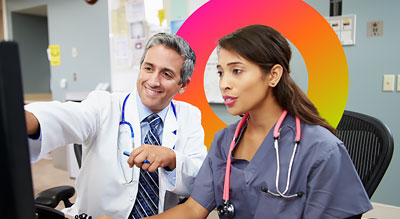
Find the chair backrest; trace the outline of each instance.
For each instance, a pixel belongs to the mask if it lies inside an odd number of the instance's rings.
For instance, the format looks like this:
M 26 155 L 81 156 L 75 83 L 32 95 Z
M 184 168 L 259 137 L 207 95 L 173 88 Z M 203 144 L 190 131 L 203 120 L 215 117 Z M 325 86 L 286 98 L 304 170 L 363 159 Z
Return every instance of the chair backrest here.
M 394 144 L 392 135 L 388 127 L 379 120 L 373 117 L 359 113 L 345 110 L 337 129 L 338 137 L 342 140 L 346 147 L 369 197 L 370 199 L 384 175 L 388 167 L 392 157 Z

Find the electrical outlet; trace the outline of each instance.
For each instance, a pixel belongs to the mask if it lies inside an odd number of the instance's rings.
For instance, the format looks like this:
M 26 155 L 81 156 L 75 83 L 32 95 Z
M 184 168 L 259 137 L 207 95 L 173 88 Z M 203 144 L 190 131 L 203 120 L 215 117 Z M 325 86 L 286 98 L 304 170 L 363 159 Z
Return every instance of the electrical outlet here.
M 394 83 L 395 75 L 391 74 L 392 75 L 384 75 L 383 78 L 383 91 L 393 92 L 394 90 Z
M 383 34 L 383 21 L 375 21 L 371 22 L 368 22 L 367 25 L 367 36 L 370 37 L 382 36 Z

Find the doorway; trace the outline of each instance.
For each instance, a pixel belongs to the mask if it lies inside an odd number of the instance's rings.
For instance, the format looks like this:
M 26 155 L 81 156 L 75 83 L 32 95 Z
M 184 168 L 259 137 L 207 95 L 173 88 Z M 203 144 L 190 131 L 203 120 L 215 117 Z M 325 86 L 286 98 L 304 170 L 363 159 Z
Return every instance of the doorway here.
M 47 11 L 47 5 L 40 6 L 16 11 L 11 13 L 12 30 L 13 40 L 17 42 L 19 46 L 21 67 L 23 82 L 23 87 L 25 96 L 25 100 L 30 101 L 47 100 L 51 100 L 50 73 L 50 67 L 47 54 L 47 50 L 49 42 Z

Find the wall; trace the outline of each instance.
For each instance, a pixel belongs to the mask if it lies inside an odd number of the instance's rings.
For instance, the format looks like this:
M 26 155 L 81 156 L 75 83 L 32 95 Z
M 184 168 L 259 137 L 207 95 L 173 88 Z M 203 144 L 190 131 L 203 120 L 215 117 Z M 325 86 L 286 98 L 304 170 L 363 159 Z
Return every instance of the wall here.
M 50 66 L 51 76 L 51 88 L 53 99 L 60 100 L 64 100 L 65 91 L 89 91 L 94 89 L 99 82 L 106 82 L 110 83 L 110 61 L 108 11 L 108 1 L 99 1 L 94 5 L 89 5 L 83 0 L 70 0 L 66 1 L 62 0 L 9 0 L 6 2 L 9 36 L 13 40 L 12 29 L 12 21 L 11 12 L 43 5 L 47 5 L 47 10 L 49 37 L 49 44 L 60 44 L 61 66 Z M 60 88 L 59 83 L 62 78 L 67 79 L 67 87 L 64 89 Z M 72 48 L 77 48 L 78 55 L 74 59 L 72 56 Z M 76 73 L 76 81 L 74 81 L 74 73 Z
M 13 31 L 14 40 L 19 43 L 20 58 L 21 64 L 21 69 L 23 76 L 23 83 L 24 93 L 50 93 L 50 68 L 48 61 L 46 50 L 48 46 L 48 32 L 47 17 L 41 16 L 29 15 L 13 12 L 12 15 Z

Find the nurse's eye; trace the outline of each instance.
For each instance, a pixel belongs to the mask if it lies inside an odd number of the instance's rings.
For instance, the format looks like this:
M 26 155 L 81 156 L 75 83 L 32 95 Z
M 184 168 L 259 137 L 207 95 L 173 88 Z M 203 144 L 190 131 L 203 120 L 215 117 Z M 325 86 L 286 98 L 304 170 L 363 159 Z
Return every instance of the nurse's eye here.
M 223 72 L 222 71 L 218 71 L 217 74 L 220 78 L 221 77 L 223 76 Z
M 240 69 L 233 69 L 232 73 L 235 74 L 239 74 L 243 71 Z

